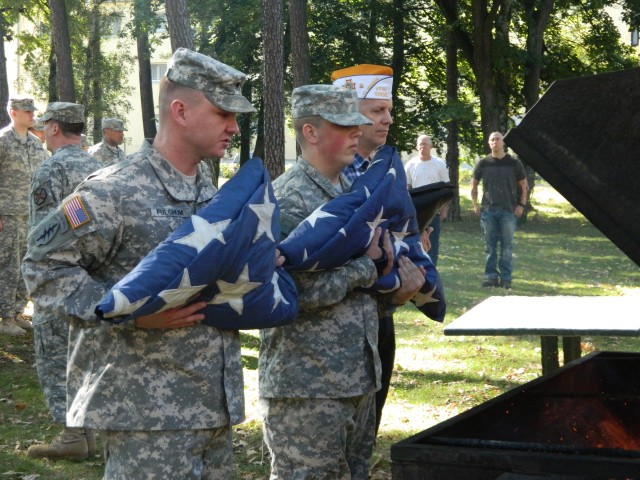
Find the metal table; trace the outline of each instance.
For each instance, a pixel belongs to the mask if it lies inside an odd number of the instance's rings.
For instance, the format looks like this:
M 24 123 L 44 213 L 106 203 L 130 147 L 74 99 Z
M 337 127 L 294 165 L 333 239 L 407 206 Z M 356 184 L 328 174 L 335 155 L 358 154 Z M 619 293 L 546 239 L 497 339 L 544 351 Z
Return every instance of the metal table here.
M 580 335 L 607 336 L 640 336 L 640 296 L 595 296 L 591 297 L 563 296 L 530 297 L 520 296 L 495 296 L 485 300 L 462 315 L 444 328 L 444 335 L 471 335 L 504 336 L 541 335 L 541 342 L 543 375 L 551 372 L 559 368 L 558 355 L 558 337 L 562 337 L 565 364 L 580 357 Z

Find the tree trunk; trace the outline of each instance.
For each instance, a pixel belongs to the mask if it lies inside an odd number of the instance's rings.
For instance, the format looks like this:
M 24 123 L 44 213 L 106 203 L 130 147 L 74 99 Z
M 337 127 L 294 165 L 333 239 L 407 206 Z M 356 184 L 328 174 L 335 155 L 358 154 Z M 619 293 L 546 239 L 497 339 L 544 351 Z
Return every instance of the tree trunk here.
M 404 0 L 393 0 L 393 16 L 392 20 L 393 26 L 393 46 L 392 63 L 393 75 L 392 98 L 394 107 L 401 111 L 403 108 L 402 102 L 398 95 L 399 88 L 404 70 L 405 59 L 404 50 L 405 52 L 404 21 Z M 400 126 L 393 122 L 390 127 L 387 143 L 391 145 L 396 144 L 397 132 Z
M 460 220 L 459 175 L 459 127 L 457 119 L 453 118 L 447 124 L 447 137 L 446 141 L 447 145 L 446 161 L 448 168 L 451 183 L 455 186 L 454 197 L 450 204 L 448 211 L 447 218 L 450 221 Z M 457 45 L 454 32 L 449 32 L 446 50 L 446 65 L 447 101 L 450 106 L 458 103 L 458 88 Z
M 247 114 L 239 116 L 238 122 L 240 131 L 240 153 L 239 162 L 241 166 L 250 158 L 251 154 L 250 147 L 251 149 L 251 139 L 252 135 L 251 128 L 251 115 Z M 242 87 L 243 96 L 252 102 L 253 90 L 252 80 L 247 80 Z
M 525 11 L 524 16 L 527 20 L 527 37 L 526 46 L 527 50 L 526 65 L 523 87 L 523 95 L 525 99 L 526 110 L 529 111 L 538 100 L 540 95 L 540 78 L 542 63 L 544 40 L 544 33 L 547 27 L 549 19 L 554 7 L 554 0 L 541 0 L 539 3 L 539 10 L 535 8 L 536 4 L 536 0 L 525 0 L 523 4 Z M 535 172 L 530 166 L 523 162 L 525 167 L 529 188 L 527 203 L 521 222 L 526 222 L 529 213 L 532 209 L 531 200 L 532 194 L 535 187 Z
M 171 43 L 172 53 L 181 47 L 194 50 L 194 45 L 192 32 L 190 26 L 188 5 L 186 0 L 165 0 L 165 7 Z
M 258 121 L 256 134 L 256 138 L 254 147 L 253 156 L 263 158 L 265 157 L 265 144 L 264 111 L 264 101 L 265 100 L 261 99 L 259 104 L 258 111 Z
M 48 102 L 56 102 L 59 98 L 56 77 L 57 79 L 57 66 L 56 57 L 52 46 L 51 48 L 49 58 L 49 64 L 48 87 Z
M 263 95 L 264 107 L 265 151 L 264 161 L 272 180 L 284 172 L 284 44 L 283 5 L 282 0 L 263 0 L 263 15 L 264 21 L 263 26 L 264 78 L 264 91 Z
M 101 123 L 103 115 L 103 95 L 101 74 L 102 68 L 101 35 L 101 23 L 100 0 L 94 0 L 92 4 L 90 30 L 88 45 L 86 49 L 86 62 L 83 99 L 83 105 L 85 105 L 85 114 L 86 118 L 93 117 L 93 126 L 91 136 L 93 143 L 99 142 L 102 135 Z
M 56 76 L 59 100 L 75 103 L 75 91 L 71 52 L 69 29 L 68 28 L 65 0 L 49 0 L 49 4 L 51 11 L 52 40 L 54 50 L 56 57 Z
M 289 5 L 292 62 L 293 88 L 311 83 L 310 82 L 310 66 L 309 43 L 307 27 L 307 0 L 290 0 Z M 300 156 L 302 152 L 299 145 L 296 141 L 296 155 Z
M 152 87 L 151 64 L 150 60 L 151 52 L 149 43 L 147 22 L 151 17 L 152 13 L 148 2 L 144 0 L 134 0 L 135 32 L 138 58 L 140 91 L 143 128 L 145 138 L 155 138 L 157 132 L 155 118 L 155 111 Z
M 310 68 L 309 45 L 307 26 L 307 0 L 290 0 L 289 4 L 291 43 L 292 64 L 293 84 L 294 88 L 303 85 L 309 84 L 310 80 Z
M 6 31 L 5 30 L 5 24 L 4 19 L 0 18 L 0 39 L 2 40 L 0 43 L 0 105 L 4 106 L 8 105 L 9 101 L 8 79 L 6 54 L 4 49 Z M 11 122 L 10 117 L 6 108 L 0 108 L 0 128 L 3 128 Z

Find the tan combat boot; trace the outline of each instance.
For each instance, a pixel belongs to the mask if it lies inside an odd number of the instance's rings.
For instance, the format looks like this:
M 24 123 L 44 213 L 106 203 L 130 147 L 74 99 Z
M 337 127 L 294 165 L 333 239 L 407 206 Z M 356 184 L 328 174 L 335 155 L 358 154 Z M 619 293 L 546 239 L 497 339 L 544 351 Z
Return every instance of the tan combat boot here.
M 65 427 L 61 434 L 49 445 L 43 444 L 31 445 L 28 449 L 27 453 L 28 457 L 33 458 L 63 459 L 76 460 L 84 460 L 88 458 L 88 452 L 87 439 L 85 435 L 85 430 L 81 428 L 75 428 Z
M 31 321 L 26 319 L 23 315 L 17 314 L 15 317 L 14 321 L 16 325 L 25 330 L 28 330 L 33 329 L 32 323 Z
M 26 331 L 18 326 L 12 318 L 3 318 L 0 322 L 0 335 L 14 336 L 18 336 L 25 335 Z
M 93 430 L 87 429 L 84 430 L 87 444 L 88 456 L 89 458 L 93 457 L 96 453 L 96 438 Z

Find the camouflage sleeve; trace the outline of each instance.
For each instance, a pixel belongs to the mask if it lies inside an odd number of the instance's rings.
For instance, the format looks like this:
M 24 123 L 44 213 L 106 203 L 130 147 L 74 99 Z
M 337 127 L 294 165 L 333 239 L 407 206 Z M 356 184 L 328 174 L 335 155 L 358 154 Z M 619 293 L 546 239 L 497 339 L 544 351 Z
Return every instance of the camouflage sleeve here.
M 292 273 L 298 292 L 299 305 L 302 310 L 310 310 L 329 306 L 341 302 L 349 292 L 358 287 L 369 287 L 378 279 L 376 268 L 372 260 L 366 256 L 362 256 L 337 269 L 312 272 L 302 272 Z
M 324 271 L 291 273 L 298 291 L 298 297 L 300 308 L 306 310 L 324 307 L 341 302 L 350 291 L 358 287 L 366 287 L 372 285 L 377 279 L 377 269 L 369 257 L 364 256 L 349 262 L 340 268 Z M 279 199 L 281 211 L 280 216 L 280 225 L 283 237 L 286 238 L 308 215 L 309 208 L 305 208 L 302 198 L 294 192 L 289 192 L 287 196 Z
M 36 172 L 32 181 L 29 214 L 29 229 L 33 228 L 39 223 L 57 207 L 62 199 L 59 192 L 63 192 L 62 179 L 54 165 L 46 163 L 43 163 Z
M 113 200 L 109 198 L 100 198 L 87 192 L 72 194 L 63 201 L 61 205 L 33 228 L 28 237 L 28 250 L 22 266 L 24 278 L 33 300 L 37 305 L 94 325 L 97 318 L 94 313 L 95 306 L 110 288 L 103 282 L 99 282 L 90 274 L 110 262 L 113 252 L 117 251 L 122 239 L 123 220 L 118 214 Z

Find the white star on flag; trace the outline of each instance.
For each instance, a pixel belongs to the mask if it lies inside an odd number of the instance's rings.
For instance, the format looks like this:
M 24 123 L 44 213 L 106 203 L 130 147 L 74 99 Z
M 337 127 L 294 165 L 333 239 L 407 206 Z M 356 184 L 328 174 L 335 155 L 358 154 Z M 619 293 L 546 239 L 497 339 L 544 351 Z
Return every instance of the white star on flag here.
M 232 221 L 229 219 L 218 222 L 212 223 L 211 224 L 203 218 L 193 214 L 192 219 L 192 223 L 194 228 L 194 232 L 174 241 L 174 243 L 183 244 L 195 248 L 199 254 L 212 240 L 219 240 L 221 243 L 226 244 L 222 233 Z
M 274 272 L 271 282 L 273 286 L 274 290 L 273 299 L 274 297 L 274 304 L 272 309 L 272 313 L 278 305 L 282 302 L 287 305 L 289 305 L 289 303 L 283 296 L 279 286 L 278 281 L 279 276 L 277 272 Z
M 275 209 L 275 204 L 270 202 L 269 193 L 268 189 L 265 187 L 264 204 L 248 204 L 249 208 L 255 213 L 259 221 L 253 243 L 254 243 L 260 238 L 263 233 L 273 242 L 275 242 L 273 235 L 271 226 L 273 213 Z
M 114 307 L 112 312 L 104 316 L 107 318 L 111 318 L 122 315 L 127 315 L 133 312 L 145 304 L 150 297 L 148 296 L 141 299 L 131 304 L 129 300 L 120 290 L 113 290 L 114 303 Z
M 325 218 L 330 218 L 335 217 L 335 215 L 322 211 L 322 206 L 319 206 L 308 218 L 307 216 L 306 221 L 308 221 L 311 226 L 315 228 L 315 224 L 318 219 Z
M 395 239 L 394 244 L 395 254 L 397 255 L 403 245 L 408 252 L 409 246 L 404 242 L 404 238 L 408 235 L 410 235 L 410 232 L 406 232 L 409 224 L 409 220 L 408 218 L 402 230 L 398 232 L 392 231 L 392 234 Z
M 188 269 L 184 268 L 183 276 L 177 289 L 162 290 L 157 296 L 161 297 L 167 304 L 158 311 L 162 311 L 183 305 L 196 294 L 206 287 L 207 285 L 192 286 L 191 283 Z
M 375 229 L 382 223 L 386 221 L 388 219 L 382 218 L 384 207 L 381 207 L 380 211 L 376 218 L 371 222 L 366 222 L 368 226 L 372 229 L 370 234 L 368 243 L 371 241 L 375 233 Z
M 414 295 L 413 299 L 417 307 L 421 307 L 427 303 L 436 303 L 440 301 L 432 296 L 436 291 L 436 285 L 432 290 L 425 294 L 419 292 Z
M 216 284 L 220 292 L 214 297 L 210 303 L 212 305 L 228 303 L 230 307 L 240 315 L 242 314 L 244 304 L 243 299 L 244 295 L 262 284 L 259 282 L 251 282 L 249 276 L 248 264 L 246 264 L 235 283 L 231 283 L 221 280 L 217 280 Z

